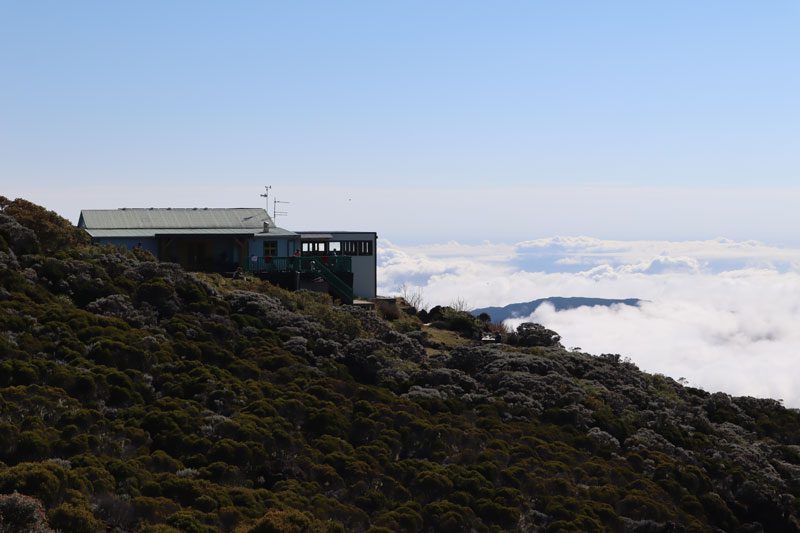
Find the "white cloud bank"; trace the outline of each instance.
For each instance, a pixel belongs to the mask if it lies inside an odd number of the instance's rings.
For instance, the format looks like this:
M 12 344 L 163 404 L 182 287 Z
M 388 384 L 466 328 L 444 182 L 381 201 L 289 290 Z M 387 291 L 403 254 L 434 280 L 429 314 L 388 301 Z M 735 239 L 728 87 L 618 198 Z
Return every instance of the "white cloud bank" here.
M 619 298 L 637 297 L 646 300 L 639 308 L 625 306 L 586 308 L 557 312 L 550 306 L 541 307 L 529 318 L 559 332 L 566 347 L 578 346 L 591 353 L 615 352 L 631 358 L 641 369 L 687 379 L 689 383 L 707 390 L 783 399 L 788 406 L 800 407 L 800 387 L 796 387 L 800 371 L 800 250 L 749 242 L 737 242 L 724 239 L 684 242 L 654 241 L 606 241 L 582 237 L 571 238 L 557 237 L 508 245 L 487 243 L 479 245 L 450 244 L 403 247 L 384 242 L 379 257 L 379 292 L 393 294 L 402 283 L 421 290 L 428 304 L 445 304 L 461 297 L 474 307 L 509 304 L 551 296 L 577 296 Z

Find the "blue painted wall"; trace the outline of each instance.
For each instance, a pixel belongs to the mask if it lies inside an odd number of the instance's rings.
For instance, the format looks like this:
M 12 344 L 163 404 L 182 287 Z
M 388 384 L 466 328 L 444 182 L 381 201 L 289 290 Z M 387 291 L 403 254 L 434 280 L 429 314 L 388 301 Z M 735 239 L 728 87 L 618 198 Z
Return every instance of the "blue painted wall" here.
M 295 238 L 287 238 L 274 237 L 270 238 L 254 238 L 249 240 L 249 256 L 263 256 L 263 245 L 264 241 L 277 241 L 277 252 L 276 256 L 280 256 L 284 257 L 288 256 L 292 256 L 297 247 Z

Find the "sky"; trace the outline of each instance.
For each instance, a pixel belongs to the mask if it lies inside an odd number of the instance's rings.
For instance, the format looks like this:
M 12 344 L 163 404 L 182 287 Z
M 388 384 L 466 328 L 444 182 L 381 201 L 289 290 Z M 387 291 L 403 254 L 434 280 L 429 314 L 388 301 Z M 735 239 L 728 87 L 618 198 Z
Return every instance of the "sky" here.
M 800 407 L 790 376 L 800 375 L 800 337 L 793 332 L 800 289 L 800 71 L 800 4 L 795 1 L 678 0 L 670 1 L 347 1 L 203 1 L 137 2 L 0 0 L 0 194 L 35 201 L 76 222 L 81 209 L 127 207 L 246 207 L 262 205 L 263 186 L 269 185 L 287 213 L 276 222 L 289 229 L 370 230 L 380 235 L 379 286 L 385 295 L 405 284 L 421 291 L 432 305 L 463 297 L 475 306 L 500 305 L 550 296 L 596 296 L 647 299 L 641 308 L 587 309 L 563 312 L 541 307 L 531 318 L 559 331 L 570 346 L 629 355 L 639 366 L 715 390 L 773 396 Z
M 37 200 L 75 221 L 81 208 L 133 206 L 258 206 L 263 185 L 272 185 L 278 198 L 292 203 L 285 224 L 300 229 L 327 224 L 369 227 L 395 242 L 487 239 L 515 228 L 514 240 L 539 235 L 590 233 L 606 238 L 695 238 L 757 238 L 773 242 L 800 242 L 774 214 L 742 225 L 739 216 L 763 215 L 748 197 L 797 201 L 800 134 L 799 4 L 793 1 L 549 2 L 523 1 L 365 2 L 192 2 L 1 1 L 0 8 L 0 177 L 4 194 Z M 561 215 L 544 226 L 531 210 L 557 202 Z M 608 200 L 616 211 L 634 210 L 621 218 L 599 215 Z M 403 220 L 435 217 L 438 224 L 407 227 Z M 594 223 L 570 220 L 587 210 Z

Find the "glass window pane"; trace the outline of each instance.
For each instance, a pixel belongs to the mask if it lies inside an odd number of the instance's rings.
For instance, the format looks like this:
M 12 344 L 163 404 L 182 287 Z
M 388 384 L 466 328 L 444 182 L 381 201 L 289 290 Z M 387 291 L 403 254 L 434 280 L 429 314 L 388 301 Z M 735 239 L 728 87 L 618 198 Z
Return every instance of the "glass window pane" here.
M 273 240 L 268 241 L 263 241 L 263 256 L 277 256 L 277 241 Z

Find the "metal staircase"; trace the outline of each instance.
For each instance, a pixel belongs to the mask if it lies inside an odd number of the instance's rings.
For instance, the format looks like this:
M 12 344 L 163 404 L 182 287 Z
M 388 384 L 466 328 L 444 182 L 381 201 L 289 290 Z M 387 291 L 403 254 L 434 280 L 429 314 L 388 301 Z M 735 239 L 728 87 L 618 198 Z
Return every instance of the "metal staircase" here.
M 308 263 L 311 271 L 320 274 L 324 280 L 328 282 L 329 286 L 333 290 L 343 303 L 352 304 L 354 300 L 353 289 L 346 283 L 342 280 L 332 271 L 318 260 L 313 260 Z

